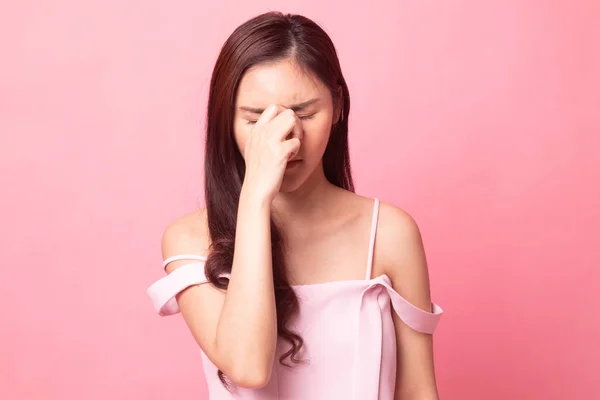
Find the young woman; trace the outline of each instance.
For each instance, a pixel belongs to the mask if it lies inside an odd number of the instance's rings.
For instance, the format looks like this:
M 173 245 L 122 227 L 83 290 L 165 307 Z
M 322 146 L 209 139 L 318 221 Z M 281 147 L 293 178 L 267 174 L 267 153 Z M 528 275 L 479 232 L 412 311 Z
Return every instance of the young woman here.
M 350 169 L 348 145 L 349 94 L 331 38 L 316 24 L 303 16 L 268 13 L 252 19 L 237 28 L 224 44 L 213 72 L 208 103 L 205 166 L 206 208 L 182 217 L 168 226 L 161 241 L 166 275 L 147 290 L 159 315 L 181 314 L 201 350 L 211 400 L 232 399 L 347 400 L 437 399 L 431 336 L 443 311 L 431 302 L 427 266 L 418 227 L 410 216 L 396 206 L 355 194 Z

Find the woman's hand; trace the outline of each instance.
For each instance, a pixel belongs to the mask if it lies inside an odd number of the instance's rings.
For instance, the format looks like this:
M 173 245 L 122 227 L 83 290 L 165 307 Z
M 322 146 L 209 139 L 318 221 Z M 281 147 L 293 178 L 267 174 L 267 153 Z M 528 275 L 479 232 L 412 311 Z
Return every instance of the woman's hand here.
M 280 190 L 287 162 L 295 157 L 300 148 L 303 132 L 301 122 L 293 110 L 276 105 L 269 105 L 261 115 L 254 126 L 246 143 L 244 153 L 246 168 L 243 190 L 252 197 L 265 200 L 270 204 Z

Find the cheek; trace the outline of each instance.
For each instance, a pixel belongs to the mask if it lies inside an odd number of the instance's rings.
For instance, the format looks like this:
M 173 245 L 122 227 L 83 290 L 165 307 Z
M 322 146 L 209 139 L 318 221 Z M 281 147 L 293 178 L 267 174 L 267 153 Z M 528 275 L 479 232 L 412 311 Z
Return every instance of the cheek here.
M 331 125 L 326 122 L 315 124 L 306 124 L 304 139 L 302 145 L 306 153 L 305 157 L 320 159 L 325 151 L 329 138 L 331 129 Z

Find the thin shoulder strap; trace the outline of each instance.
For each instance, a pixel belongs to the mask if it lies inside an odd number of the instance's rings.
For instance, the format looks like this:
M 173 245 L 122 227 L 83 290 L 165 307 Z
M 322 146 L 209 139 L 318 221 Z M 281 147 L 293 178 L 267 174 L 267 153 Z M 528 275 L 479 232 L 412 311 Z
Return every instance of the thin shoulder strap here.
M 379 207 L 379 199 L 375 198 L 374 201 L 372 220 L 371 227 L 370 240 L 369 244 L 368 261 L 366 275 L 366 280 L 371 279 L 373 258 L 374 254 L 374 246 L 377 227 Z
M 170 263 L 174 261 L 183 260 L 189 260 L 206 261 L 207 257 L 199 255 L 189 254 L 180 254 L 182 255 L 177 255 L 169 257 L 163 261 L 163 268 L 164 268 Z

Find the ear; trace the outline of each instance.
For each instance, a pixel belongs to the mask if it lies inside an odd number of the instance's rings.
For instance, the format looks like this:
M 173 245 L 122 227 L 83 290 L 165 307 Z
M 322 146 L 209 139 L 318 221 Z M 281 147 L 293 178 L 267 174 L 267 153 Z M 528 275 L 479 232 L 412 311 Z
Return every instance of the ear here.
M 336 93 L 333 99 L 333 105 L 334 109 L 333 118 L 333 124 L 337 124 L 340 120 L 342 116 L 343 102 L 343 90 L 341 86 L 338 86 L 337 89 Z

